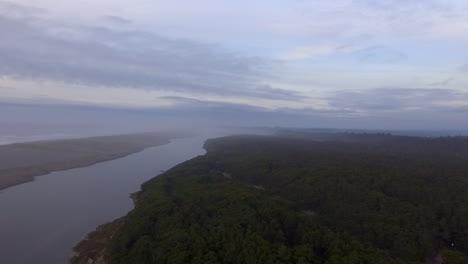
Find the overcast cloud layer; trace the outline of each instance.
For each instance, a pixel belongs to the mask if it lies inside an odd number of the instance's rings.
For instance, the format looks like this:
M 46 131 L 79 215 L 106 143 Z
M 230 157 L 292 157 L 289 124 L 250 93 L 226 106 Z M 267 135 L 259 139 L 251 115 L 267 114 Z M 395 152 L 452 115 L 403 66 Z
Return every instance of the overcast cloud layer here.
M 0 1 L 0 107 L 9 108 L 9 115 L 0 115 L 0 122 L 11 122 L 17 113 L 26 123 L 28 106 L 51 106 L 142 111 L 159 116 L 172 114 L 183 119 L 203 116 L 204 122 L 243 125 L 282 125 L 328 127 L 468 129 L 468 92 L 468 2 L 453 0 L 406 1 L 398 0 L 377 1 L 363 0 L 307 1 L 196 1 L 171 1 L 139 0 L 131 2 L 120 0 L 82 1 L 34 0 Z M 51 115 L 43 114 L 40 119 L 52 119 Z

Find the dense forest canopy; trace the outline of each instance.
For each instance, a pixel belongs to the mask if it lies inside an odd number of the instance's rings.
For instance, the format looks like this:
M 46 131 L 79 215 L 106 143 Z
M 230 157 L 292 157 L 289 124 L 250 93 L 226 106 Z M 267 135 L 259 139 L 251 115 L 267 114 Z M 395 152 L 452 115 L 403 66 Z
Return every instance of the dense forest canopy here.
M 115 236 L 109 249 L 109 258 L 112 263 L 351 263 L 420 263 L 442 259 L 447 263 L 468 263 L 468 139 L 463 137 L 437 138 L 423 138 L 377 134 L 326 134 L 286 131 L 274 136 L 235 136 L 208 140 L 205 145 L 208 154 L 184 163 L 144 184 L 133 211 L 126 218 L 125 223 Z

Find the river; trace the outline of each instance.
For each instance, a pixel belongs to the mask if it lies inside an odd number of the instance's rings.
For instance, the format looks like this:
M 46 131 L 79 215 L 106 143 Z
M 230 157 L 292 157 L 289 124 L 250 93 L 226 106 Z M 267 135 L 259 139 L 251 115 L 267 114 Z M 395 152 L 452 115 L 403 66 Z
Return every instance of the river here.
M 138 191 L 142 183 L 179 163 L 205 153 L 202 146 L 206 137 L 199 137 L 176 139 L 166 145 L 155 147 L 121 158 L 96 164 L 91 166 L 60 171 L 37 177 L 35 181 L 11 187 L 0 192 L 0 263 L 17 264 L 35 264 L 39 263 L 56 264 L 67 263 L 72 253 L 72 248 L 99 225 L 113 220 L 124 215 L 134 207 L 129 194 Z

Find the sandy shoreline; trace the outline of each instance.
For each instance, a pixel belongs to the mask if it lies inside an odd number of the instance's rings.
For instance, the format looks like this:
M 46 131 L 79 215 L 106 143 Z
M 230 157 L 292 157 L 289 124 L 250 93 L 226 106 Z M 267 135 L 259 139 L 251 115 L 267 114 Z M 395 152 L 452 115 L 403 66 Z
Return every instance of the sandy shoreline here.
M 136 134 L 105 136 L 76 139 L 56 140 L 20 143 L 5 145 L 0 145 L 0 190 L 16 185 L 31 181 L 37 176 L 45 175 L 51 172 L 56 171 L 89 166 L 101 162 L 119 158 L 142 151 L 147 148 L 168 144 L 172 138 L 187 136 L 186 134 L 178 133 L 143 133 Z

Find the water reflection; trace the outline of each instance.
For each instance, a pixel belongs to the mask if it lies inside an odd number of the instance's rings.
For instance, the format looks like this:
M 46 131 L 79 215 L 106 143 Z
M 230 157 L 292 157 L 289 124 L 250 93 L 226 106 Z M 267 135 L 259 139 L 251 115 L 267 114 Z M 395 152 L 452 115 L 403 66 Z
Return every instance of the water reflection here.
M 100 163 L 87 167 L 55 172 L 39 177 L 35 181 L 12 187 L 0 192 L 0 263 L 18 264 L 39 263 L 59 264 L 66 263 L 72 253 L 71 248 L 98 225 L 108 222 L 125 214 L 134 207 L 128 195 L 139 190 L 141 184 L 147 180 L 181 162 L 205 153 L 202 147 L 205 137 L 195 137 L 175 140 L 166 145 L 153 148 L 115 160 Z

